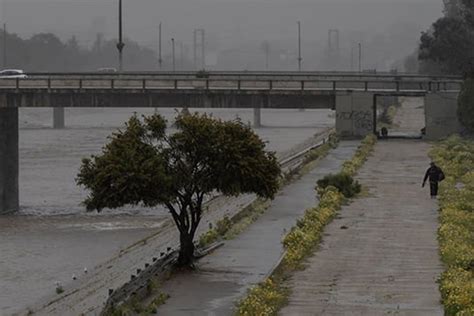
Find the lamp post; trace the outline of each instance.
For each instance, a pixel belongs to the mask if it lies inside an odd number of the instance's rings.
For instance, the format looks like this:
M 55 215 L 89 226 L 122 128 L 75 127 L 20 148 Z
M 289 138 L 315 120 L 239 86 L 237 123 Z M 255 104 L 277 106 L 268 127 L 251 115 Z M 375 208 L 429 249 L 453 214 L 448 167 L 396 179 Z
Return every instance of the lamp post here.
M 358 44 L 359 52 L 359 60 L 358 71 L 361 72 L 362 70 L 362 64 L 361 66 L 362 60 L 362 47 L 361 43 Z
M 301 53 L 301 23 L 300 21 L 296 22 L 298 23 L 298 71 L 301 71 L 302 58 Z
M 174 73 L 175 70 L 175 65 L 176 67 L 175 60 L 175 42 L 174 38 L 171 39 L 172 45 L 172 69 Z
M 7 66 L 7 34 L 6 23 L 4 23 L 3 28 L 3 68 L 5 69 Z
M 117 43 L 117 47 L 119 54 L 119 72 L 121 73 L 123 70 L 123 49 L 125 45 L 123 42 L 122 33 L 122 0 L 119 0 L 119 42 Z
M 158 57 L 159 68 L 161 71 L 162 67 L 162 62 L 163 64 L 162 55 L 162 24 L 160 21 L 159 26 L 159 48 L 158 46 L 159 52 L 159 59 Z

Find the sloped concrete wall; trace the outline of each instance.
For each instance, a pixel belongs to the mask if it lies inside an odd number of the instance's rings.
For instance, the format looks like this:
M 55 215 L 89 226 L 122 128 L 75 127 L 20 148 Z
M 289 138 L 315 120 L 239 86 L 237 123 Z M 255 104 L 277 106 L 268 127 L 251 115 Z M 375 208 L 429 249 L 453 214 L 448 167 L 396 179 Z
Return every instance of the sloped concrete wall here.
M 426 94 L 425 99 L 426 139 L 431 140 L 438 140 L 461 131 L 461 125 L 459 122 L 457 115 L 457 108 L 458 106 L 457 101 L 459 93 L 455 92 L 446 93 L 441 92 Z
M 336 130 L 339 135 L 344 138 L 362 138 L 369 134 L 373 133 L 374 125 L 373 100 L 373 94 L 368 92 L 351 92 L 353 93 L 341 94 L 336 95 Z

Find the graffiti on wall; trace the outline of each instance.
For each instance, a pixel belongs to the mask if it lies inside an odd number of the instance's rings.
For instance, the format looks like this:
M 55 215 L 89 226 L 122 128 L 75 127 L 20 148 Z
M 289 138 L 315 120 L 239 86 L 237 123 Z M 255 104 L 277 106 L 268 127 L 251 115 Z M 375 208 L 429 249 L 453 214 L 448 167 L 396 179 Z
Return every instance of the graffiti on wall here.
M 348 112 L 340 112 L 336 114 L 337 119 L 344 120 L 349 120 L 353 121 L 353 125 L 355 129 L 371 131 L 373 130 L 373 113 L 370 111 L 350 111 Z

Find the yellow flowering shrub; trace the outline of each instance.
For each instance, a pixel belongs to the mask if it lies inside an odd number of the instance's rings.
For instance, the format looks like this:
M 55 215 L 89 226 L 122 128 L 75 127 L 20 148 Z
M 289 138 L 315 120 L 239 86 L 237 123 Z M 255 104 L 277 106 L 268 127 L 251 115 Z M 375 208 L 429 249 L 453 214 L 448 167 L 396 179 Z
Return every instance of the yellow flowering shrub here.
M 238 315 L 253 316 L 266 316 L 275 315 L 281 307 L 286 302 L 286 296 L 282 292 L 279 285 L 271 277 L 250 290 L 246 298 L 240 302 L 237 313 Z
M 440 226 L 438 232 L 441 257 L 447 268 L 440 278 L 440 289 L 445 309 L 446 315 L 452 315 L 461 316 L 474 315 L 474 182 L 474 142 L 455 136 L 437 144 L 431 152 L 431 156 L 444 171 L 446 178 L 440 185 Z
M 352 159 L 344 162 L 341 172 L 352 176 L 356 174 L 357 170 L 364 164 L 372 150 L 378 138 L 374 135 L 368 135 L 362 142 Z

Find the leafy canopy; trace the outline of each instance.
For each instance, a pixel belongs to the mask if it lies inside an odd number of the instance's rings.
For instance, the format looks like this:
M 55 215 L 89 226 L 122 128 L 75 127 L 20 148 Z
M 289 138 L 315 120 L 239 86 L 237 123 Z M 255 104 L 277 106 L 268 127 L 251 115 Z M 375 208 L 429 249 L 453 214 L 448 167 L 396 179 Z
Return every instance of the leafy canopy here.
M 472 48 L 474 45 L 474 1 L 470 0 L 445 0 L 445 16 L 437 20 L 427 32 L 423 32 L 420 40 L 419 53 L 419 60 L 434 69 L 439 68 L 442 72 L 450 74 L 468 74 L 474 71 L 474 54 Z
M 469 131 L 474 132 L 474 78 L 467 78 L 464 82 L 463 87 L 459 96 L 458 101 L 458 107 L 457 112 L 459 120 L 463 126 L 467 128 Z
M 265 144 L 251 128 L 238 121 L 222 121 L 206 115 L 194 114 L 180 114 L 176 120 L 177 133 L 166 135 L 166 121 L 159 115 L 144 117 L 142 121 L 136 116 L 131 117 L 127 123 L 124 130 L 113 133 L 101 154 L 84 159 L 76 182 L 89 190 L 89 195 L 85 201 L 88 210 L 101 210 L 105 208 L 115 208 L 129 204 L 151 206 L 162 204 L 174 211 L 176 204 L 183 211 L 201 206 L 203 196 L 215 191 L 228 195 L 237 195 L 243 193 L 255 193 L 260 196 L 270 198 L 277 192 L 280 168 L 274 153 L 265 151 Z

